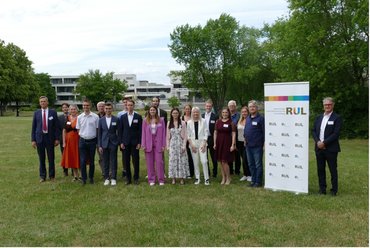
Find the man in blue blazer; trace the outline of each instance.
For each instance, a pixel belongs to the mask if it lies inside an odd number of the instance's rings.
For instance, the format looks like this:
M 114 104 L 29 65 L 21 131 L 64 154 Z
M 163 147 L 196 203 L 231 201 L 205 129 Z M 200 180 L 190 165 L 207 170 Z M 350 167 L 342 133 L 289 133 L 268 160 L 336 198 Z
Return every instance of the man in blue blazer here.
M 118 130 L 119 124 L 119 119 L 115 116 L 112 115 L 113 107 L 111 103 L 105 103 L 105 116 L 99 119 L 98 132 L 98 143 L 99 151 L 102 155 L 103 153 L 104 175 L 105 180 L 104 185 L 107 186 L 110 182 L 112 186 L 116 186 L 117 170 L 117 152 L 119 144 Z M 109 176 L 111 170 L 111 181 L 109 181 Z
M 46 154 L 47 154 L 49 165 L 49 177 L 52 182 L 55 178 L 55 158 L 54 147 L 59 144 L 60 130 L 58 117 L 56 111 L 48 108 L 48 99 L 46 96 L 42 96 L 39 98 L 39 102 L 41 109 L 34 112 L 32 125 L 31 140 L 33 148 L 37 148 L 39 159 L 39 170 L 40 182 L 45 182 L 47 173 L 45 164 Z
M 327 97 L 323 99 L 324 113 L 316 118 L 312 132 L 313 137 L 315 142 L 315 148 L 317 164 L 317 169 L 319 181 L 319 188 L 320 186 L 319 194 L 326 194 L 326 172 L 325 167 L 327 161 L 331 176 L 331 182 L 332 186 L 331 193 L 334 197 L 337 193 L 338 189 L 337 156 L 340 151 L 339 139 L 339 135 L 342 123 L 341 117 L 337 114 L 333 112 L 334 106 L 334 101 L 331 97 Z
M 139 150 L 141 146 L 142 128 L 142 116 L 135 112 L 134 111 L 134 106 L 135 102 L 131 99 L 127 101 L 127 113 L 121 116 L 120 121 L 120 141 L 121 147 L 123 154 L 122 154 L 125 159 L 126 181 L 126 185 L 131 184 L 132 175 L 130 165 L 130 157 L 132 157 L 134 169 L 134 183 L 139 185 Z

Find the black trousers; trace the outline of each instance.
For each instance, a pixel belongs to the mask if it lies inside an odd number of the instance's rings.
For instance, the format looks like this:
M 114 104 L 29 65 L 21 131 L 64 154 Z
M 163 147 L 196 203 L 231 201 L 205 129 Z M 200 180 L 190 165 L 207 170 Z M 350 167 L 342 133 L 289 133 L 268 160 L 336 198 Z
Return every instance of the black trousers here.
M 133 164 L 134 170 L 134 180 L 138 180 L 139 178 L 139 151 L 140 150 L 136 149 L 136 145 L 127 145 L 123 151 L 122 157 L 123 156 L 125 160 L 124 165 L 125 165 L 126 177 L 127 182 L 131 182 L 132 176 L 130 162 L 130 158 L 132 157 Z
M 239 175 L 240 174 L 241 162 L 240 158 L 240 154 L 238 150 L 235 150 L 234 154 L 235 158 L 234 163 L 227 163 L 229 164 L 230 172 L 231 175 L 235 173 L 235 174 Z M 232 167 L 234 167 L 233 165 L 235 164 L 235 168 Z
M 243 175 L 246 176 L 251 176 L 250 170 L 249 169 L 247 157 L 246 152 L 246 148 L 244 146 L 244 142 L 242 141 L 237 141 L 237 143 L 236 143 L 239 154 L 240 158 L 241 156 L 241 161 L 243 169 Z
M 41 143 L 37 143 L 37 150 L 39 158 L 39 175 L 41 179 L 46 179 L 47 174 L 45 160 L 46 160 L 46 156 L 47 154 L 49 165 L 49 178 L 55 178 L 55 159 L 54 144 L 51 144 L 49 138 L 48 134 L 43 134 Z
M 104 179 L 108 179 L 110 178 L 116 180 L 117 176 L 117 153 L 118 147 L 113 147 L 115 148 L 104 148 L 103 151 L 103 155 L 104 175 Z
M 207 143 L 207 152 L 209 152 L 210 156 L 211 159 L 210 159 L 208 159 L 208 155 L 207 158 L 208 171 L 211 172 L 209 164 L 210 164 L 209 161 L 211 160 L 212 162 L 213 165 L 212 174 L 213 177 L 217 177 L 217 161 L 215 151 L 213 147 L 214 147 L 214 141 L 212 136 L 208 136 Z
M 320 191 L 326 192 L 326 186 L 327 188 L 326 179 L 326 162 L 328 165 L 331 176 L 332 191 L 336 193 L 338 190 L 338 183 L 337 162 L 337 157 L 338 153 L 336 152 L 330 152 L 326 150 L 318 150 L 317 152 L 316 150 L 317 170 L 318 174 Z
M 188 157 L 189 167 L 190 177 L 193 177 L 194 175 L 194 166 L 192 156 L 191 149 L 189 147 L 189 142 L 187 142 L 186 147 L 186 149 Z

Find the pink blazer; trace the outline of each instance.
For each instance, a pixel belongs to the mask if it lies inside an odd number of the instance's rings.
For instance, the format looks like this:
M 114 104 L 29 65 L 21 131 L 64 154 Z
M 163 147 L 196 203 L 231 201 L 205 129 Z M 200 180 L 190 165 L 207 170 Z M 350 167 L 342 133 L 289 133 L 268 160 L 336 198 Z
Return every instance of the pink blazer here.
M 153 146 L 155 146 L 155 151 L 158 152 L 162 152 L 162 149 L 164 149 L 166 145 L 166 127 L 163 118 L 160 118 L 160 121 L 157 125 L 156 136 L 155 140 L 153 140 L 153 136 L 151 132 L 151 129 L 150 124 L 147 123 L 146 120 L 143 120 L 142 129 L 142 134 L 141 145 L 144 149 L 145 147 L 145 152 L 152 152 Z

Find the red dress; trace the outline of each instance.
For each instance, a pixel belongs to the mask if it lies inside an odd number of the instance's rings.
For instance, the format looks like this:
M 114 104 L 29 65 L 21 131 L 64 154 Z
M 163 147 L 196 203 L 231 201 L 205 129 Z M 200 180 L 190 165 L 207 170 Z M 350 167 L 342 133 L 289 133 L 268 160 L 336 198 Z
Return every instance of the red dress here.
M 79 136 L 78 132 L 76 128 L 77 120 L 77 116 L 72 122 L 70 116 L 68 116 L 68 118 L 66 122 L 64 130 L 66 131 L 65 141 L 65 145 L 62 158 L 61 165 L 62 167 L 67 168 L 80 168 L 79 149 Z
M 233 130 L 235 133 L 236 129 L 236 128 L 231 119 L 230 119 L 225 122 L 224 123 L 221 119 L 216 122 L 215 126 L 215 130 L 217 130 L 216 147 L 216 157 L 217 161 L 222 162 L 233 162 L 234 160 L 234 152 L 230 152 L 230 148 L 232 144 L 232 134 Z

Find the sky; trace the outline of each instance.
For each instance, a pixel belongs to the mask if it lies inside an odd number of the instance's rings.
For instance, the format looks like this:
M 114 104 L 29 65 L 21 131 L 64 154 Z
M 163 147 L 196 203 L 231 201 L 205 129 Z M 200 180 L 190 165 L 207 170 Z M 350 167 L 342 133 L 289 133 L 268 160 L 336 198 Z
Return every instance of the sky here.
M 223 12 L 230 15 L 244 26 L 260 28 L 266 23 L 271 24 L 279 18 L 288 15 L 288 3 L 284 0 L 115 0 L 0 0 L 0 39 L 8 43 L 13 43 L 26 51 L 28 57 L 32 62 L 36 73 L 47 73 L 52 76 L 69 75 L 79 75 L 85 73 L 90 69 L 99 69 L 102 73 L 111 72 L 119 73 L 136 74 L 138 80 L 146 80 L 157 83 L 169 84 L 170 80 L 168 76 L 169 71 L 184 69 L 171 56 L 168 46 L 170 42 L 170 35 L 177 26 L 188 24 L 192 26 L 200 25 L 204 26 L 209 19 L 218 19 Z

